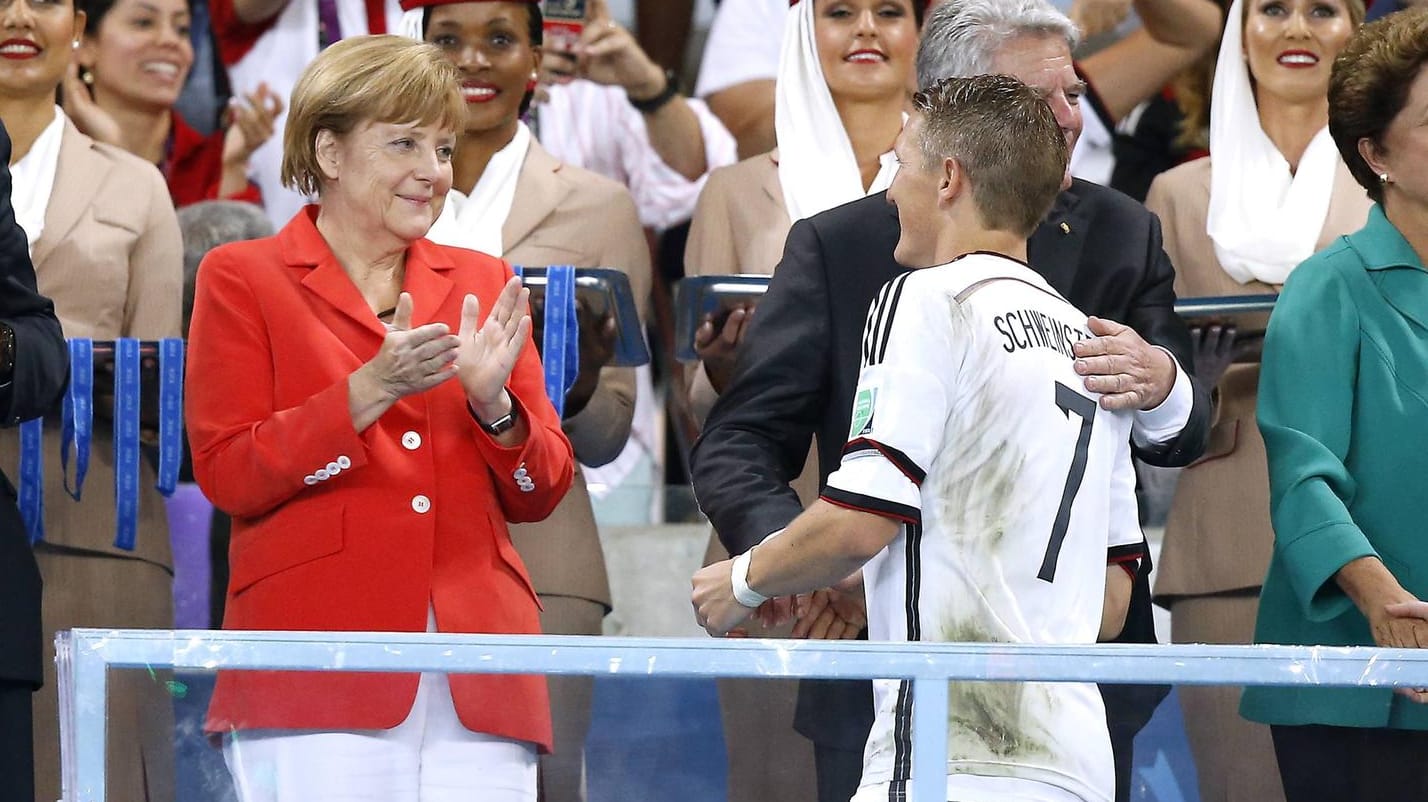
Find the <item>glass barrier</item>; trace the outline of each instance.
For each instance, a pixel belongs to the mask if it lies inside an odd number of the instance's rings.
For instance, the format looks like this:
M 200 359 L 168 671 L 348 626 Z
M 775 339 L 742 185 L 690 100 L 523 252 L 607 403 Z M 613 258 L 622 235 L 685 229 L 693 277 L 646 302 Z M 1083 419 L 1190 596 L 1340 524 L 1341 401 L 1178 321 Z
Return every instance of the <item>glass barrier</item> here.
M 1107 771 L 1092 717 L 1080 722 L 1075 738 L 1056 740 L 1017 726 L 1018 716 L 1075 684 L 1096 682 L 1176 685 L 1179 690 L 1156 707 L 1157 689 L 1129 689 L 1131 697 L 1147 691 L 1153 716 L 1137 738 L 1131 780 L 1134 800 L 1161 802 L 1197 799 L 1194 761 L 1186 745 L 1187 721 L 1181 710 L 1183 693 L 1214 685 L 1315 685 L 1371 688 L 1428 687 L 1428 653 L 1411 650 L 1261 646 L 1044 646 L 989 644 L 913 644 L 689 638 L 529 637 L 423 634 L 78 630 L 60 634 L 67 801 L 84 802 L 130 798 L 105 792 L 132 773 L 134 748 L 145 739 L 115 713 L 135 706 L 118 695 L 159 691 L 171 701 L 175 734 L 173 780 L 179 800 L 263 799 L 233 796 L 233 745 L 261 747 L 271 733 L 228 730 L 226 756 L 207 745 L 201 728 L 215 676 L 242 676 L 235 668 L 335 672 L 320 676 L 294 674 L 277 686 L 324 689 L 355 672 L 423 671 L 491 675 L 545 673 L 553 677 L 594 675 L 591 727 L 585 741 L 588 800 L 737 800 L 729 791 L 716 677 L 753 677 L 770 699 L 780 692 L 770 678 L 891 678 L 909 683 L 893 688 L 915 700 L 910 723 L 897 716 L 883 732 L 895 755 L 959 755 L 972 732 L 1006 761 L 1038 761 L 1067 749 L 1081 753 L 1092 776 Z M 915 798 L 946 799 L 947 773 L 942 760 L 910 760 Z M 756 742 L 770 733 L 750 729 L 747 737 Z M 765 753 L 764 763 L 779 765 L 779 754 Z M 263 716 L 261 706 L 244 715 Z

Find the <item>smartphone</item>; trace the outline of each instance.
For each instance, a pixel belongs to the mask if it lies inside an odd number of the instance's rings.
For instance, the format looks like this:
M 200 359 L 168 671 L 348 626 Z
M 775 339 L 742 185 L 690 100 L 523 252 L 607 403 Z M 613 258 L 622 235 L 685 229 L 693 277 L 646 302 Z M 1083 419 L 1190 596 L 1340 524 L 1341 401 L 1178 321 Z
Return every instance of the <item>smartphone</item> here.
M 675 293 L 676 321 L 676 359 L 688 362 L 698 361 L 699 357 L 694 349 L 694 334 L 707 315 L 712 319 L 716 327 L 721 327 L 735 308 L 755 308 L 766 291 L 770 276 L 759 274 L 734 274 L 730 275 L 711 275 L 687 277 L 678 282 Z
M 633 293 L 626 274 L 612 268 L 577 268 L 576 273 L 576 296 L 582 307 L 597 318 L 614 317 L 617 329 L 616 351 L 610 365 L 624 367 L 632 367 L 650 363 L 650 357 Z M 523 283 L 529 289 L 535 339 L 538 349 L 542 343 L 539 334 L 543 330 L 546 281 L 546 267 L 524 267 L 523 272 Z
M 544 47 L 557 52 L 572 52 L 579 41 L 584 29 L 587 6 L 586 0 L 541 0 L 541 8 L 544 20 L 543 25 Z
M 1265 332 L 1278 294 L 1260 294 L 1255 295 L 1182 298 L 1177 300 L 1174 309 L 1189 327 L 1232 326 L 1236 328 L 1236 362 L 1258 362 Z

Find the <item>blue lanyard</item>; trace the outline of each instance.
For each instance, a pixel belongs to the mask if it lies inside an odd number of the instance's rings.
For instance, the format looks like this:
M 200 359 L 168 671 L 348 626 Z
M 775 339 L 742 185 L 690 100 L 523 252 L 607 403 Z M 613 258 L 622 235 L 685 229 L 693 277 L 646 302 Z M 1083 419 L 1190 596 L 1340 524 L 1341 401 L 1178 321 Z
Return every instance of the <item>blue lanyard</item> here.
M 86 338 L 73 338 L 68 341 L 71 369 L 70 387 L 63 400 L 61 447 L 60 457 L 65 490 L 75 501 L 79 501 L 89 466 L 93 428 L 93 340 Z M 69 477 L 69 456 L 72 443 L 75 447 L 76 463 L 74 483 L 71 488 Z
M 579 369 L 579 331 L 575 292 L 575 267 L 567 265 L 547 267 L 542 357 L 546 391 L 558 416 L 563 418 L 565 397 L 577 378 Z
M 164 338 L 159 344 L 160 393 L 159 398 L 160 415 L 159 422 L 159 464 L 156 488 L 165 497 L 171 497 L 177 485 L 183 450 L 183 414 L 184 341 L 178 338 Z
M 138 519 L 140 463 L 140 364 L 139 340 L 132 338 L 122 338 L 115 341 L 115 401 L 114 420 L 116 532 L 114 543 L 116 548 L 132 551 L 135 547 Z
M 19 510 L 32 545 L 44 539 L 43 498 L 43 462 L 42 447 L 43 425 L 42 417 L 23 422 L 20 426 L 20 456 L 18 498 Z

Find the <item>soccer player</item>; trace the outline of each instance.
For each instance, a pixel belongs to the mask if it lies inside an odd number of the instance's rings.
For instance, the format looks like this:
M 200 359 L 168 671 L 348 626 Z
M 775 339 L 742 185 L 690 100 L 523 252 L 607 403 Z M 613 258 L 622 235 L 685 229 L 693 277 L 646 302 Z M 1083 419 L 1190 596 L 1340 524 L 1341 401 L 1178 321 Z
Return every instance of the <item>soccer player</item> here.
M 862 366 L 845 454 L 819 500 L 787 527 L 747 553 L 696 572 L 692 597 L 699 622 L 713 635 L 724 635 L 770 598 L 831 586 L 861 571 L 872 640 L 1085 643 L 1120 630 L 1141 545 L 1129 448 L 1131 413 L 1104 411 L 1073 369 L 1072 342 L 1090 337 L 1086 317 L 1025 264 L 1027 237 L 1050 208 L 1063 180 L 1066 144 L 1051 111 L 1034 90 L 1006 75 L 944 80 L 914 97 L 915 109 L 895 147 L 902 167 L 888 194 L 902 225 L 895 258 L 915 270 L 888 282 L 870 309 L 864 333 Z M 1092 684 L 957 682 L 951 688 L 947 798 L 961 800 L 1110 800 L 1114 794 L 1113 762 L 1101 698 Z M 875 685 L 876 718 L 864 752 L 863 778 L 854 802 L 902 798 L 910 755 L 911 683 L 879 680 Z

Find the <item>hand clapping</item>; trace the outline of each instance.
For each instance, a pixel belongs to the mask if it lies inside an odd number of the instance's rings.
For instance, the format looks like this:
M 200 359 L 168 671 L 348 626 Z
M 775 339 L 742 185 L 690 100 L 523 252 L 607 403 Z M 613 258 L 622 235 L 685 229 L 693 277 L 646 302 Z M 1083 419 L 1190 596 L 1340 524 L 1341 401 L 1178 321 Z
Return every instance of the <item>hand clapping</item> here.
M 464 299 L 455 355 L 455 370 L 470 403 L 479 413 L 483 407 L 499 406 L 504 400 L 504 389 L 524 345 L 530 338 L 529 291 L 523 287 L 520 278 L 513 277 L 506 283 L 486 319 L 478 328 L 477 323 L 480 313 L 480 301 L 470 293 Z
M 458 338 L 449 333 L 449 327 L 443 323 L 431 323 L 411 329 L 412 297 L 403 291 L 399 297 L 392 323 L 377 354 L 367 365 L 383 391 L 392 401 L 433 388 L 455 375 L 451 364 L 457 357 Z

